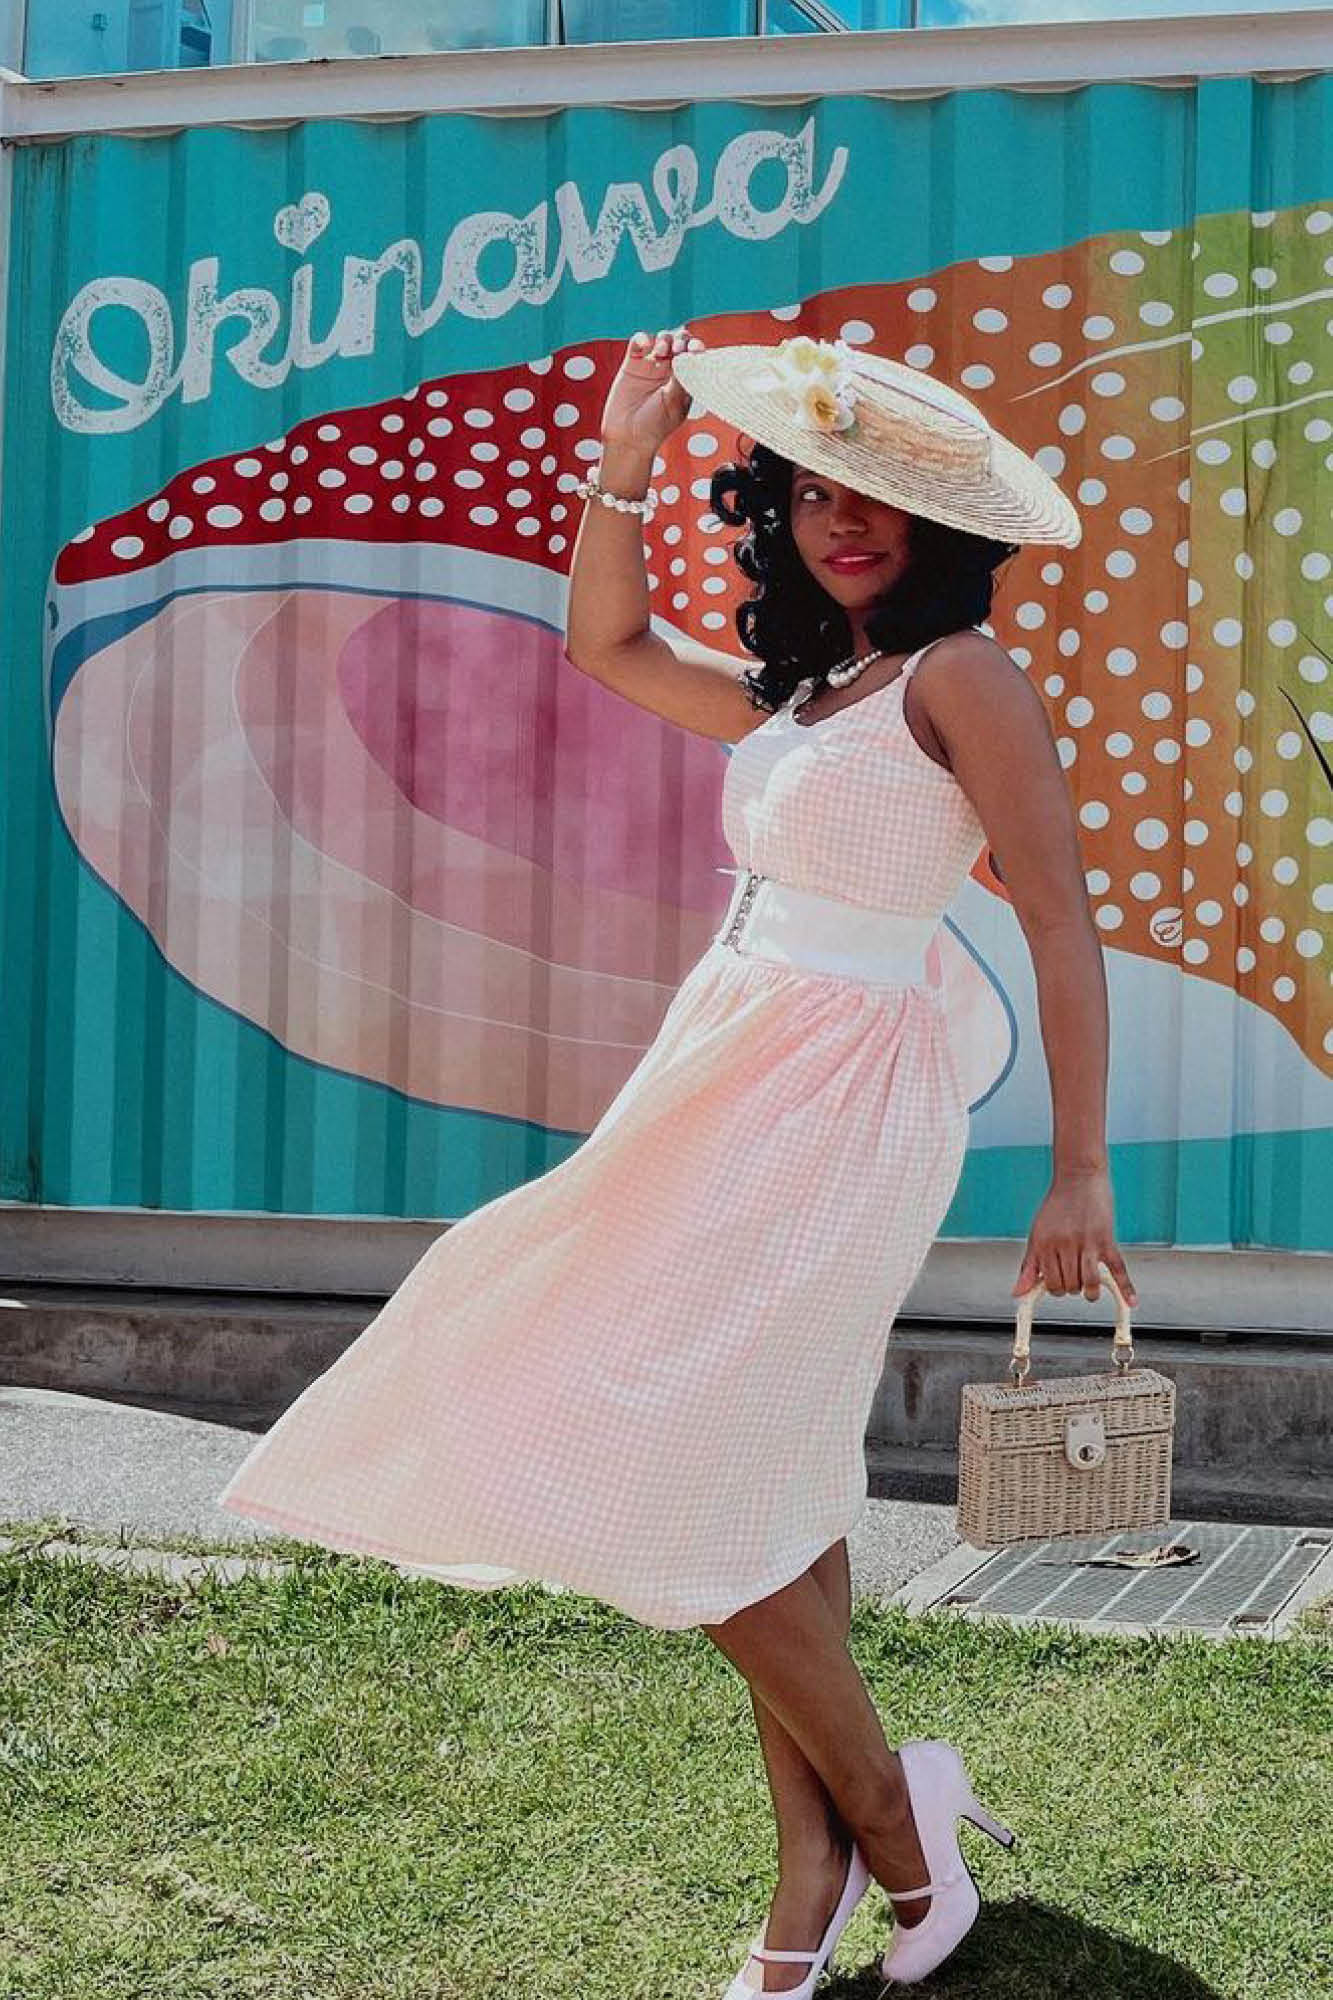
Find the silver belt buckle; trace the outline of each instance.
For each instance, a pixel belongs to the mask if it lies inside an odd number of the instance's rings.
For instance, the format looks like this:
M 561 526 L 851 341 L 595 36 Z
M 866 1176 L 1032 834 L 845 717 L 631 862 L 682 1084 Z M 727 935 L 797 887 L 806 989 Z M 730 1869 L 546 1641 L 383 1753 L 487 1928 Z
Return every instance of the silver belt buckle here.
M 742 934 L 760 883 L 766 879 L 760 872 L 746 869 L 746 883 L 733 917 L 722 938 L 722 944 L 738 949 L 738 942 Z

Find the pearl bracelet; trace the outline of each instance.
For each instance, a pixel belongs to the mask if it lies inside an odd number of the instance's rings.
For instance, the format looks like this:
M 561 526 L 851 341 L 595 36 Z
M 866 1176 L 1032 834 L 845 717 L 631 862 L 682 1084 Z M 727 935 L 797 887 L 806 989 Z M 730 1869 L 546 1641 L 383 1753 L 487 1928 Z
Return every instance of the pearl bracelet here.
M 595 498 L 607 507 L 623 513 L 635 513 L 641 515 L 645 524 L 651 519 L 658 505 L 659 496 L 655 488 L 650 485 L 644 499 L 634 499 L 610 493 L 601 487 L 598 468 L 594 465 L 586 479 L 575 483 L 573 491 L 584 500 Z

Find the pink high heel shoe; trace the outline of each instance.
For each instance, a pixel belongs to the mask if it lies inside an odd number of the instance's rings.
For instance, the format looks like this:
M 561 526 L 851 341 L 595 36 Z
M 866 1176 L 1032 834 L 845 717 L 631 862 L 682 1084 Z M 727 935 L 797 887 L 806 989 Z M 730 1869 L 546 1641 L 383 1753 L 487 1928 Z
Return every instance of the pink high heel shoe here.
M 930 1880 L 919 1889 L 887 1893 L 892 1901 L 908 1902 L 929 1895 L 931 1904 L 924 1918 L 912 1927 L 897 1926 L 892 1943 L 881 1959 L 880 1970 L 887 1981 L 910 1984 L 927 1976 L 961 1941 L 979 1914 L 980 1897 L 959 1845 L 955 1822 L 963 1816 L 1009 1850 L 1015 1845 L 1016 1834 L 984 1810 L 975 1797 L 959 1752 L 945 1740 L 907 1740 L 899 1748 L 913 1819 Z
M 845 1885 L 823 1937 L 815 1950 L 775 1949 L 764 1944 L 764 1930 L 755 1939 L 749 1955 L 762 1961 L 809 1962 L 810 1970 L 801 1982 L 781 1995 L 779 2000 L 811 2000 L 815 1986 L 842 1932 L 873 1878 L 855 1842 L 852 1847 Z M 746 1965 L 741 1967 L 722 2000 L 756 2000 L 757 1989 L 745 1980 Z

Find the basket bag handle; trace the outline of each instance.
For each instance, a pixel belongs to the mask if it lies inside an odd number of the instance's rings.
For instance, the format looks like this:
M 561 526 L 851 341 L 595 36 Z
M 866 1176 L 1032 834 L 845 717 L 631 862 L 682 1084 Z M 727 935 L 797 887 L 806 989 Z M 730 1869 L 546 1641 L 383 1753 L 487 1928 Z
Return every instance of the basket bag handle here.
M 1032 1287 L 1019 1298 L 1016 1313 L 1016 1327 L 1010 1366 L 1016 1386 L 1021 1386 L 1029 1371 L 1033 1309 L 1038 1299 L 1048 1293 L 1045 1282 L 1039 1277 Z M 1128 1369 L 1134 1359 L 1130 1325 L 1130 1306 L 1105 1260 L 1097 1259 L 1098 1266 L 1114 1296 L 1116 1307 L 1113 1337 L 1113 1360 L 1122 1372 Z

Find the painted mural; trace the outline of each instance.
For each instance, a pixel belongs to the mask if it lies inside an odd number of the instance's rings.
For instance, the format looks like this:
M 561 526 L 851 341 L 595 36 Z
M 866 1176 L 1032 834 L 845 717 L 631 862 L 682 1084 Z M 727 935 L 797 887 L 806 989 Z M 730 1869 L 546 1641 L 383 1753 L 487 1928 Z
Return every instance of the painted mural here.
M 40 667 L 49 805 L 85 877 L 144 938 L 196 1007 L 247 1025 L 283 1056 L 451 1121 L 454 1147 L 498 1121 L 568 1151 L 588 1131 L 651 1041 L 674 990 L 716 930 L 732 886 L 719 806 L 729 748 L 672 726 L 580 674 L 561 652 L 566 579 L 602 402 L 630 331 L 683 319 L 708 345 L 805 333 L 866 345 L 954 381 L 1063 484 L 1085 524 L 1078 550 L 1025 549 L 1008 568 L 989 628 L 1043 694 L 1073 795 L 1112 1004 L 1111 1136 L 1123 1241 L 1273 1241 L 1333 1248 L 1333 1207 L 1312 1194 L 1333 1147 L 1333 349 L 1333 204 L 1315 198 L 977 252 L 840 282 L 832 216 L 854 193 L 855 137 L 829 105 L 768 128 L 751 119 L 712 159 L 676 144 L 606 191 L 594 221 L 572 181 L 527 211 L 481 210 L 456 222 L 433 265 L 421 235 L 315 267 L 340 210 L 322 186 L 297 189 L 264 225 L 287 260 L 287 286 L 224 288 L 217 258 L 197 258 L 177 286 L 105 269 L 53 296 L 48 385 L 57 451 L 120 454 L 113 503 L 85 510 L 47 552 Z M 983 851 L 946 924 L 950 966 L 977 1011 L 972 1143 L 954 1218 L 965 1234 L 1022 1233 L 1004 1186 L 1022 1185 L 1049 1136 L 1049 1099 L 1030 959 L 1003 885 Z M 733 615 L 746 586 L 708 499 L 709 474 L 738 451 L 736 433 L 697 412 L 670 441 L 656 476 L 663 503 L 645 535 L 656 626 L 738 652 Z M 505 322 L 508 353 L 422 368 L 431 337 L 462 315 L 474 339 Z M 744 284 L 745 251 L 785 235 L 813 281 L 775 294 L 770 265 Z M 543 308 L 571 281 L 598 295 L 585 326 L 545 341 Z M 330 398 L 319 371 L 376 350 L 377 394 Z M 607 284 L 617 259 L 671 286 Z M 263 420 L 299 377 L 300 405 L 279 426 Z M 175 444 L 189 404 L 202 450 Z M 226 419 L 207 421 L 224 374 Z

